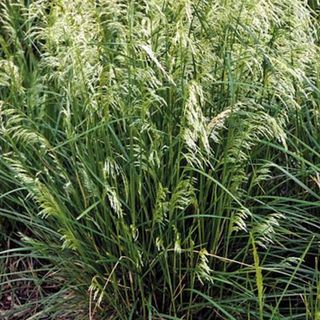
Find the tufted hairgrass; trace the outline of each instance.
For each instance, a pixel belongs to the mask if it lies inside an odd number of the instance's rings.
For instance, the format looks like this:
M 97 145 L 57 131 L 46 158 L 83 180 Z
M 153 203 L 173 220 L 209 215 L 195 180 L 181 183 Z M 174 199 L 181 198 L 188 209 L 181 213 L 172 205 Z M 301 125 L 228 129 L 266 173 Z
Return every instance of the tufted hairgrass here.
M 0 302 L 10 291 L 15 302 L 10 310 L 0 310 L 0 317 L 24 316 L 28 319 L 110 319 L 320 319 L 319 236 L 320 180 L 319 81 L 318 2 L 271 0 L 252 1 L 164 0 L 98 0 L 4 1 L 0 6 L 0 179 L 0 216 L 2 235 Z M 21 283 L 36 289 L 37 297 L 23 302 L 17 293 Z

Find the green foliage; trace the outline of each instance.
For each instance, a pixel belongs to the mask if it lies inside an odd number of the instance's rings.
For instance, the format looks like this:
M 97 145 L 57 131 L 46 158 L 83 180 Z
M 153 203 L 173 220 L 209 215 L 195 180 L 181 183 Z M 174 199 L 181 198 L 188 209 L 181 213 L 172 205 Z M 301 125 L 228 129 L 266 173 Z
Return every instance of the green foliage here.
M 12 276 L 30 280 L 39 290 L 38 299 L 13 308 L 7 317 L 36 305 L 28 319 L 58 319 L 62 316 L 80 319 L 317 319 L 320 313 L 318 256 L 319 252 L 320 164 L 320 97 L 317 4 L 313 1 L 309 8 L 303 0 L 240 1 L 92 0 L 44 0 L 22 1 L 1 1 L 0 14 L 0 221 L 5 233 L 4 238 L 15 245 L 3 247 L 0 257 L 0 268 L 7 269 L 9 259 L 20 259 L 33 266 L 22 271 L 9 270 L 1 280 L 3 289 Z M 48 282 L 56 289 L 44 290 Z

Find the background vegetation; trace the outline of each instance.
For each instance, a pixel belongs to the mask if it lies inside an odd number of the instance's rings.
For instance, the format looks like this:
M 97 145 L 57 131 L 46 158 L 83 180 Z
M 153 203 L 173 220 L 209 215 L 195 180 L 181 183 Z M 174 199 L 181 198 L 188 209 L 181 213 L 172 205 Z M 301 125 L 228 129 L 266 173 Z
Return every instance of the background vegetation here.
M 0 318 L 5 319 L 185 319 L 320 319 L 320 275 L 319 271 L 320 149 L 319 5 L 317 1 L 289 0 L 214 0 L 71 0 L 2 0 L 0 6 L 0 197 L 1 253 Z

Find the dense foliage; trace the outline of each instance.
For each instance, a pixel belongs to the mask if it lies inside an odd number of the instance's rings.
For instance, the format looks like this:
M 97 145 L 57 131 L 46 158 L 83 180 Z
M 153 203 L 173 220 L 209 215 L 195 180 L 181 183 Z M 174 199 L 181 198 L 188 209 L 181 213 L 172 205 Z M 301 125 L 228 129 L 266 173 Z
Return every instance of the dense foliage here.
M 95 0 L 2 0 L 0 4 L 0 213 L 1 236 L 0 275 L 0 301 L 10 298 L 10 307 L 0 309 L 1 319 L 167 319 L 320 319 L 320 276 L 318 262 L 320 234 L 320 69 L 318 39 L 318 1 L 289 0 Z

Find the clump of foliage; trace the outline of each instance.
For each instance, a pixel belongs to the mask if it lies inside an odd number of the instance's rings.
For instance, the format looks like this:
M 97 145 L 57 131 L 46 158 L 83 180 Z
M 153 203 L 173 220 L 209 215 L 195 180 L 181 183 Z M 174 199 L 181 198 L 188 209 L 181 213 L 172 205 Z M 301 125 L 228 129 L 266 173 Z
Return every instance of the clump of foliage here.
M 28 280 L 37 290 L 37 298 L 17 305 L 2 315 L 8 317 L 33 310 L 26 319 L 57 319 L 61 316 L 80 319 L 320 319 L 319 237 L 320 179 L 320 114 L 318 24 L 318 4 L 297 0 L 215 0 L 150 0 L 51 0 L 3 0 L 0 9 L 0 178 L 0 218 L 4 241 L 13 245 L 2 246 L 1 267 L 7 270 L 10 259 L 29 262 L 24 270 L 4 271 L 1 288 L 10 282 L 10 273 L 17 282 Z

